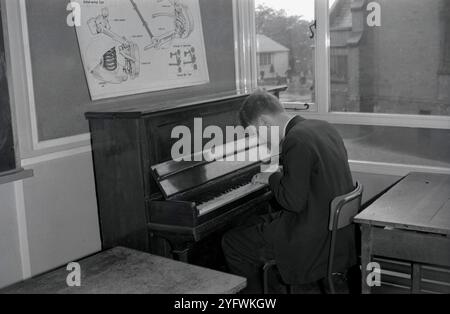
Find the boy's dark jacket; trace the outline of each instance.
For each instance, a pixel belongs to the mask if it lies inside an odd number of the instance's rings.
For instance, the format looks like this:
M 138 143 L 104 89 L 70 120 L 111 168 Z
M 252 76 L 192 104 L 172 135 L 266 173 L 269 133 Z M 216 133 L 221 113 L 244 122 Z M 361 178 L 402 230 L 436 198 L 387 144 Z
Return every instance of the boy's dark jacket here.
M 328 227 L 331 200 L 337 196 L 349 193 L 353 190 L 353 183 L 348 161 L 347 153 L 342 138 L 338 133 L 329 123 L 316 120 L 306 120 L 298 116 L 291 120 L 286 129 L 286 135 L 282 144 L 281 158 L 283 165 L 283 173 L 274 173 L 269 180 L 270 187 L 277 201 L 284 209 L 280 217 L 272 222 L 266 230 L 274 247 L 277 265 L 284 280 L 288 283 L 308 283 L 322 278 L 326 276 L 330 238 Z M 354 227 L 350 226 L 338 232 L 334 264 L 334 271 L 342 271 L 356 263 L 355 240 Z

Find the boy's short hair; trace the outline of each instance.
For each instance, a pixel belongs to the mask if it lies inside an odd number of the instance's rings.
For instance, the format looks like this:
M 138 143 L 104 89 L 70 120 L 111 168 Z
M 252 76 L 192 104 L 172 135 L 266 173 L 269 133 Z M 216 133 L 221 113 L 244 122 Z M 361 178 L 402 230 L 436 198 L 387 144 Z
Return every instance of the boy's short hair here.
M 260 116 L 264 114 L 276 114 L 284 112 L 284 108 L 277 97 L 261 89 L 255 92 L 248 97 L 244 102 L 239 112 L 239 117 L 241 124 L 245 127 L 247 127 L 256 121 L 257 121 Z

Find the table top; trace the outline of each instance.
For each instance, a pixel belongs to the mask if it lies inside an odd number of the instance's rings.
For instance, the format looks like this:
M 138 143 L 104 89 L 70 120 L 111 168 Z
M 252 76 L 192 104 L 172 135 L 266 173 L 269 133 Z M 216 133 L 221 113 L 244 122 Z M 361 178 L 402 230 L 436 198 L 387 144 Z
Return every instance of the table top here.
M 8 293 L 57 294 L 156 294 L 225 294 L 236 293 L 246 287 L 246 279 L 244 278 L 192 265 L 121 247 L 117 247 L 100 253 L 79 261 L 81 268 L 81 287 L 67 287 L 66 279 L 70 272 L 64 267 L 14 285 L 0 291 L 0 293 Z
M 418 173 L 411 173 L 402 180 L 357 216 L 355 218 L 356 223 L 403 229 L 447 235 L 450 236 L 450 175 L 442 174 Z

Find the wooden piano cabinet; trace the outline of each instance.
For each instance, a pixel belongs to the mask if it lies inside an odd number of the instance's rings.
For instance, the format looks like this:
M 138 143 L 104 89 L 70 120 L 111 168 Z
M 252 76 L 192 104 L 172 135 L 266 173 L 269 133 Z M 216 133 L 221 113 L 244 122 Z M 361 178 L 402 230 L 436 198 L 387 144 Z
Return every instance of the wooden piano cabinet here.
M 237 113 L 248 94 L 233 92 L 205 97 L 205 96 L 164 103 L 143 103 L 124 108 L 116 104 L 114 109 L 103 108 L 86 114 L 90 126 L 102 248 L 106 249 L 121 246 L 166 256 L 176 256 L 179 260 L 189 261 L 192 251 L 196 251 L 197 243 L 208 242 L 208 238 L 221 234 L 228 228 L 242 220 L 246 216 L 266 207 L 271 195 L 268 191 L 262 192 L 252 199 L 246 199 L 229 211 L 224 211 L 204 221 L 193 215 L 192 204 L 188 202 L 181 202 L 174 208 L 167 201 L 153 175 L 152 166 L 171 161 L 171 147 L 178 139 L 171 138 L 172 129 L 176 126 L 185 125 L 193 132 L 193 123 L 195 118 L 202 118 L 204 127 L 217 124 L 224 132 L 226 127 L 239 125 Z M 276 95 L 285 90 L 285 85 L 268 90 Z M 203 145 L 210 140 L 205 138 Z
M 92 142 L 94 167 L 102 248 L 109 249 L 117 246 L 121 246 L 148 252 L 150 249 L 147 225 L 146 206 L 146 192 L 143 177 L 146 171 L 143 159 L 143 148 L 140 141 L 140 130 L 141 121 L 128 119 L 92 119 L 90 123 L 90 127 Z

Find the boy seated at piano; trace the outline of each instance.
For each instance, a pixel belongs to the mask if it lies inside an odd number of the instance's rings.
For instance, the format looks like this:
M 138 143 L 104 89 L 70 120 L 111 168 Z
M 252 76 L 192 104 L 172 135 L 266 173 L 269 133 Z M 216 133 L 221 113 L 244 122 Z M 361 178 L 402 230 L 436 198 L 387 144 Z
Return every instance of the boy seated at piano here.
M 227 232 L 222 239 L 222 247 L 229 269 L 233 273 L 247 278 L 246 293 L 262 293 L 262 280 L 261 271 L 264 264 L 270 260 L 275 260 L 284 283 L 289 284 L 308 284 L 326 277 L 329 247 L 331 235 L 328 229 L 330 202 L 337 196 L 345 194 L 353 190 L 353 182 L 343 141 L 338 133 L 328 122 L 306 119 L 288 114 L 275 96 L 261 90 L 249 96 L 245 101 L 239 113 L 241 122 L 244 127 L 252 126 L 258 129 L 264 125 L 267 129 L 279 127 L 279 141 L 281 149 L 282 170 L 271 173 L 264 172 L 256 175 L 253 179 L 254 183 L 268 184 L 282 210 L 273 214 L 255 217 L 241 226 Z M 335 258 L 336 269 L 345 270 L 356 264 L 356 255 L 354 233 L 354 226 L 342 229 L 338 234 Z M 272 136 L 267 136 L 268 145 L 272 146 L 279 143 L 270 143 Z

